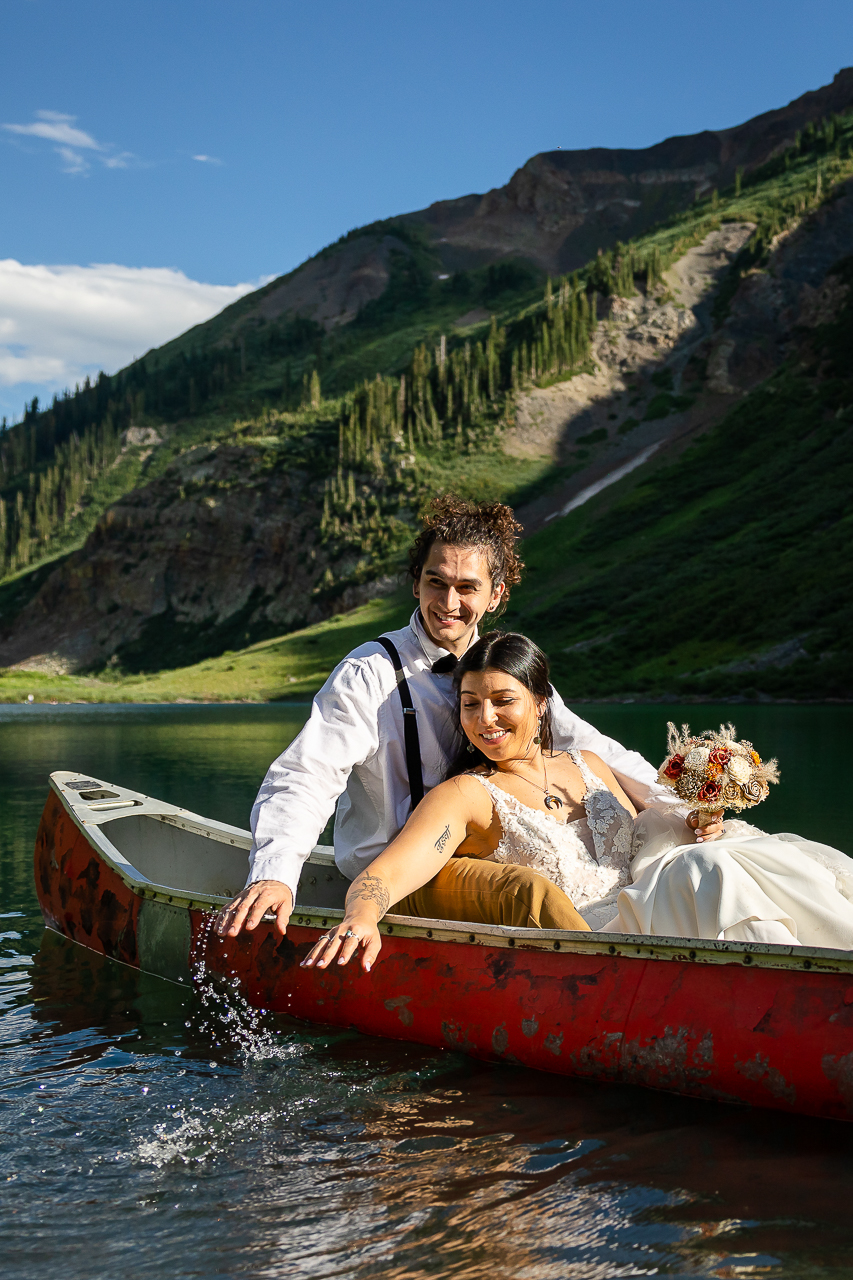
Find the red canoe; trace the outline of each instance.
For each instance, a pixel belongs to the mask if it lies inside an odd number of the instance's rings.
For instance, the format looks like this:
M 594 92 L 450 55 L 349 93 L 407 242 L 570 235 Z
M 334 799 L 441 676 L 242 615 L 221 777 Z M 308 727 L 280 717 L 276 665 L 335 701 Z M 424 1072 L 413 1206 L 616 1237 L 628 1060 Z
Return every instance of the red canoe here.
M 201 961 L 209 973 L 238 978 L 251 1005 L 306 1020 L 463 1052 L 485 1059 L 598 1080 L 627 1082 L 676 1093 L 842 1119 L 853 1119 L 853 952 L 672 938 L 505 928 L 389 915 L 382 923 L 383 950 L 370 976 L 356 965 L 304 970 L 298 964 L 322 931 L 341 917 L 346 884 L 328 847 L 318 846 L 304 869 L 292 923 L 282 940 L 269 920 L 235 940 L 222 940 L 210 929 L 211 914 L 244 885 L 250 834 L 98 779 L 62 771 L 53 775 L 34 850 L 38 898 L 48 927 L 106 956 L 171 981 L 188 983 Z

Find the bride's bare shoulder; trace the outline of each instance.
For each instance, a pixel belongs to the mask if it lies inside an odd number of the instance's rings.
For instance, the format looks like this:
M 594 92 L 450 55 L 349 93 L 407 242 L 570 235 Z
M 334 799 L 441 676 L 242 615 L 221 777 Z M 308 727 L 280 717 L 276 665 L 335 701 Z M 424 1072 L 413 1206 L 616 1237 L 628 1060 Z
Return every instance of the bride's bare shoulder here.
M 479 809 L 490 806 L 491 802 L 488 792 L 476 778 L 486 775 L 487 770 L 477 768 L 466 773 L 455 776 L 440 784 L 430 794 L 446 803 L 461 804 L 470 809 Z
M 595 771 L 598 769 L 602 769 L 610 776 L 611 770 L 597 754 L 589 750 L 582 750 L 580 753 L 587 765 Z

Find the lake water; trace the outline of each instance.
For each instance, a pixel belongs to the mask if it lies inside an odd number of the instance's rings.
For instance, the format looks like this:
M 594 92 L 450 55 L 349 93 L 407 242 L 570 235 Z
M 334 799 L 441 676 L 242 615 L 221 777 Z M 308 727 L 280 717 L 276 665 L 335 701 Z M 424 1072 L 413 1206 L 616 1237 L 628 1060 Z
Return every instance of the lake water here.
M 300 728 L 306 707 L 36 707 L 0 707 L 0 1049 L 0 1186 L 0 1274 L 12 1277 L 211 1277 L 555 1280 L 661 1275 L 675 1277 L 847 1277 L 853 1265 L 853 1127 L 476 1063 L 461 1056 L 271 1019 L 252 1030 L 239 1006 L 204 1003 L 199 995 L 118 966 L 43 930 L 32 882 L 32 848 L 50 770 L 70 767 L 242 826 L 267 764 Z M 755 819 L 769 830 L 793 830 L 853 850 L 842 800 L 853 707 L 667 707 L 634 705 L 578 708 L 603 730 L 659 761 L 665 748 L 665 721 L 689 719 L 697 730 L 732 718 L 763 753 L 779 755 L 783 781 Z

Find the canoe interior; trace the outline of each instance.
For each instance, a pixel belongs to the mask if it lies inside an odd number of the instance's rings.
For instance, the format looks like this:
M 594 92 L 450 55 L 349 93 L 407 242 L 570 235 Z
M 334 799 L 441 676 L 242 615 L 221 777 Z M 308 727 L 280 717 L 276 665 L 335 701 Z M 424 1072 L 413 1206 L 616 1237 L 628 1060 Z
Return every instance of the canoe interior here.
M 198 898 L 230 899 L 244 887 L 249 870 L 250 832 L 210 820 L 110 783 L 63 771 L 51 776 L 53 787 L 83 825 L 99 832 L 101 847 L 109 857 L 110 845 L 126 861 L 129 878 L 137 877 L 154 885 Z M 348 882 L 336 868 L 332 847 L 317 845 L 305 867 L 298 887 L 296 905 L 324 909 L 343 909 Z

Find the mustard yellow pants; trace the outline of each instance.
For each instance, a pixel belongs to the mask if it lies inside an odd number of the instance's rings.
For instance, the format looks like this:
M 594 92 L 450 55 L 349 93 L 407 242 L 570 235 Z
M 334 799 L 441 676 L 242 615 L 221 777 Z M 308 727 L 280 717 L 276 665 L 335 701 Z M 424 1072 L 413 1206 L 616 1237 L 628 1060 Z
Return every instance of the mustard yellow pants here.
M 517 927 L 574 930 L 589 930 L 589 926 L 578 913 L 565 893 L 546 877 L 528 867 L 498 863 L 470 857 L 455 857 L 427 884 L 390 908 L 394 914 Z

